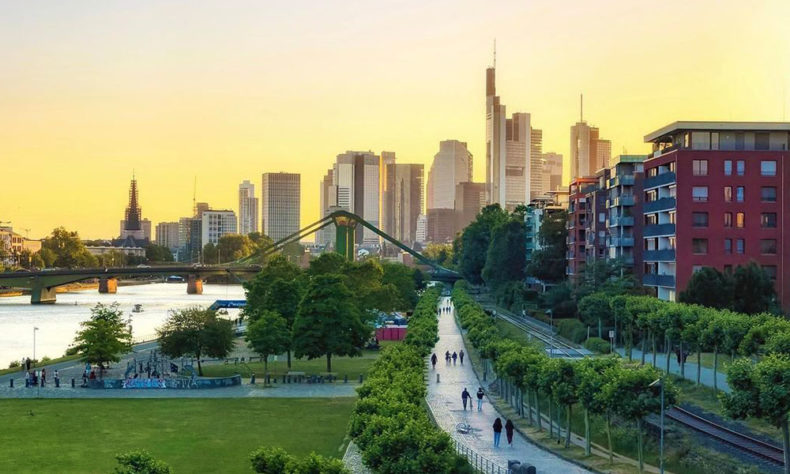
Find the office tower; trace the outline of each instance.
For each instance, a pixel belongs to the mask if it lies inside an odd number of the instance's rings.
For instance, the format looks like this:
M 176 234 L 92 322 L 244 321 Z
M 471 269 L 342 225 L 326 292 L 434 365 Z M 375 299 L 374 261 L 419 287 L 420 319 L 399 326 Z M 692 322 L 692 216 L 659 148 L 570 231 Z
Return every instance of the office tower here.
M 473 221 L 485 205 L 486 201 L 486 183 L 463 182 L 456 185 L 455 200 L 455 205 L 456 223 L 455 228 L 457 232 L 460 232 Z
M 455 187 L 462 182 L 472 182 L 473 157 L 467 148 L 467 143 L 455 140 L 440 141 L 440 150 L 434 157 L 428 176 L 427 191 L 427 209 L 454 209 L 455 197 Z
M 520 204 L 528 203 L 532 194 L 531 188 L 532 180 L 532 131 L 530 113 L 514 113 L 510 119 L 506 118 L 506 109 L 496 94 L 495 79 L 495 68 L 487 68 L 486 81 L 486 180 L 488 187 L 488 203 L 497 203 L 503 208 L 511 210 Z
M 544 168 L 542 148 L 542 130 L 531 127 L 530 134 L 529 181 L 530 189 L 528 202 L 540 197 L 544 197 L 549 190 L 547 183 L 548 170 Z
M 183 217 L 179 219 L 179 250 L 178 255 L 179 261 L 196 263 L 200 261 L 200 257 L 202 250 L 202 221 L 201 217 L 196 216 L 194 217 Z
M 395 152 L 381 151 L 381 158 L 381 229 L 389 235 L 394 236 L 395 221 L 394 210 L 394 187 L 395 179 L 394 175 L 389 172 L 394 169 L 389 166 L 394 166 L 396 162 Z
M 365 152 L 348 151 L 338 155 L 333 171 L 333 185 L 336 191 L 336 201 L 339 208 L 348 210 L 362 218 L 375 227 L 380 227 L 381 165 L 381 157 L 369 151 Z M 355 239 L 358 244 L 373 245 L 380 244 L 378 235 L 363 226 L 357 226 Z
M 255 194 L 255 186 L 250 181 L 246 180 L 239 185 L 238 195 L 239 193 L 239 234 L 246 235 L 253 232 L 258 232 L 258 207 L 259 201 Z
M 197 202 L 195 205 L 194 213 L 195 211 L 194 217 L 201 217 L 203 212 L 204 212 L 211 209 L 208 203 L 202 202 Z
M 625 272 L 635 275 L 639 279 L 641 278 L 642 264 L 642 199 L 637 198 L 642 194 L 643 170 L 643 163 L 647 155 L 621 155 L 614 158 L 607 184 L 607 207 L 608 215 L 606 224 L 609 237 L 608 248 L 608 258 L 619 260 Z
M 423 214 L 418 217 L 416 228 L 416 242 L 420 244 L 425 244 L 427 241 L 427 216 Z
M 235 212 L 231 210 L 210 210 L 203 211 L 200 218 L 201 224 L 201 249 L 208 243 L 217 244 L 221 236 L 237 233 L 237 218 Z
M 670 124 L 647 135 L 644 142 L 652 143 L 653 152 L 644 163 L 643 202 L 643 246 L 644 274 L 641 281 L 661 299 L 674 300 L 685 288 L 694 271 L 707 266 L 726 272 L 752 261 L 757 262 L 775 282 L 777 293 L 785 311 L 790 303 L 789 252 L 783 251 L 785 201 L 783 191 L 790 176 L 790 123 L 768 122 L 697 122 L 683 121 Z
M 547 152 L 542 154 L 542 162 L 545 194 L 562 188 L 563 160 L 562 155 L 554 152 Z
M 296 173 L 280 173 L 263 173 L 262 178 L 262 232 L 276 242 L 300 230 L 300 175 Z
M 390 222 L 386 224 L 388 228 L 385 232 L 404 243 L 414 243 L 416 239 L 417 222 L 418 216 L 422 214 L 424 202 L 423 169 L 423 164 L 390 164 L 385 166 L 387 179 L 385 183 L 384 200 L 384 214 Z
M 448 242 L 452 242 L 456 234 L 456 218 L 454 209 L 441 209 L 428 209 L 427 213 L 427 225 L 426 238 L 428 242 L 444 243 Z
M 337 202 L 336 189 L 333 185 L 333 170 L 329 168 L 320 183 L 319 196 L 319 207 L 321 218 L 328 216 L 331 212 L 330 208 L 337 206 Z M 334 241 L 335 227 L 330 225 L 320 230 L 316 234 L 316 244 L 326 246 Z
M 156 243 L 161 246 L 166 247 L 174 253 L 178 250 L 181 245 L 179 238 L 179 222 L 160 222 L 156 227 Z
M 609 163 L 611 155 L 611 142 L 600 138 L 598 128 L 588 125 L 583 119 L 583 114 L 578 122 L 571 127 L 570 148 L 570 171 L 572 180 L 578 177 L 582 177 L 593 176 L 598 170 L 609 167 Z

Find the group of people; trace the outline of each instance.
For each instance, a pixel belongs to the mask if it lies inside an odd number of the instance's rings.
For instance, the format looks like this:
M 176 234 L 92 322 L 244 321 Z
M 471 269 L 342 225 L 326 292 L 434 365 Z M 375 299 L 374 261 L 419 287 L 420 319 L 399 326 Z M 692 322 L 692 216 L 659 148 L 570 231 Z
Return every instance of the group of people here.
M 45 367 L 40 370 L 25 370 L 25 387 L 45 386 L 47 379 L 47 372 Z M 58 370 L 54 370 L 54 374 L 55 383 L 58 384 L 59 382 L 59 375 Z
M 503 426 L 501 418 L 497 417 L 493 423 L 494 441 L 494 446 L 499 448 L 502 430 Z M 509 447 L 512 447 L 513 434 L 514 430 L 514 425 L 510 419 L 507 420 L 504 426 L 506 434 L 507 441 Z
M 465 412 L 468 403 L 471 411 L 472 407 L 472 397 L 465 387 L 461 394 L 462 398 L 463 408 Z M 482 387 L 479 388 L 476 394 L 477 402 L 477 410 L 478 412 L 482 411 L 482 404 L 484 396 L 484 392 Z
M 452 352 L 452 354 L 448 351 L 446 351 L 445 356 L 445 360 L 447 365 L 449 365 L 451 361 L 454 366 L 460 358 L 461 365 L 463 365 L 465 354 L 462 348 L 459 352 Z M 431 357 L 431 361 L 433 369 L 435 369 L 438 359 L 438 358 L 434 352 Z
M 437 312 L 438 315 L 450 313 L 452 311 L 452 307 L 450 306 L 446 306 L 444 307 L 440 307 Z

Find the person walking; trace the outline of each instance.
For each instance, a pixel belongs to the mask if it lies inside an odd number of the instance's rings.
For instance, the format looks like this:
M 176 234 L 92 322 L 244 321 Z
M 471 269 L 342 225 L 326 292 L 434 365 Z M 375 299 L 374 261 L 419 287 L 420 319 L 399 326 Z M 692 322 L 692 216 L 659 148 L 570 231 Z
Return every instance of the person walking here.
M 482 411 L 482 406 L 484 394 L 483 388 L 481 387 L 480 386 L 476 394 L 477 400 L 477 408 L 478 412 Z
M 25 386 L 26 388 L 30 386 L 30 373 L 29 371 L 25 371 Z
M 54 378 L 56 386 L 59 386 L 59 373 L 57 369 L 55 369 L 54 372 Z
M 41 386 L 45 386 L 46 382 L 46 369 L 44 368 L 42 368 L 41 375 Z
M 508 446 L 512 448 L 512 442 L 513 438 L 514 426 L 513 422 L 509 419 L 507 419 L 505 426 L 507 442 L 508 442 Z
M 452 356 L 453 364 L 454 365 L 455 365 L 457 360 L 458 356 L 456 352 L 453 352 Z
M 435 370 L 435 368 L 437 361 L 437 357 L 435 353 L 433 353 L 431 357 L 432 368 Z
M 465 387 L 464 389 L 461 395 L 462 395 L 462 399 L 463 407 L 464 411 L 466 411 L 467 403 L 471 398 L 471 396 Z M 470 408 L 471 410 L 471 405 Z
M 446 351 L 445 358 L 447 364 L 449 364 L 451 359 L 451 357 L 449 351 Z
M 465 354 L 462 348 L 459 353 L 459 356 L 461 365 L 463 365 L 464 357 Z
M 503 426 L 500 418 L 498 416 L 493 423 L 494 439 L 494 445 L 495 447 L 499 447 L 502 429 Z

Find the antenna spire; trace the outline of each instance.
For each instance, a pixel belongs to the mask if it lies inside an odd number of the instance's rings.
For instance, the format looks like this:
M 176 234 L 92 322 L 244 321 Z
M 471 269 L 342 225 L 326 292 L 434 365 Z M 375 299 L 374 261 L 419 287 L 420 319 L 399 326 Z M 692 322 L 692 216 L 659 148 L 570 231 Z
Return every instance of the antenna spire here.
M 581 93 L 580 96 L 580 122 L 583 122 L 583 93 Z
M 196 196 L 196 176 L 194 177 L 193 192 L 193 216 L 197 216 Z
M 493 48 L 493 67 L 495 70 L 496 66 L 496 40 L 494 37 Z

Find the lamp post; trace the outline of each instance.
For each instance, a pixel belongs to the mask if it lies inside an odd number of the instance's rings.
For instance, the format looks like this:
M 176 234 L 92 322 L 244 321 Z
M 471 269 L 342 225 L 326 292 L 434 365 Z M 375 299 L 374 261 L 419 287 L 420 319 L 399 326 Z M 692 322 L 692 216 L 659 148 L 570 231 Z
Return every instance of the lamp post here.
M 33 360 L 34 364 L 36 360 L 36 333 L 39 329 L 38 327 L 34 327 L 33 330 Z
M 650 387 L 660 386 L 660 401 L 661 405 L 660 412 L 660 439 L 659 468 L 660 474 L 664 474 L 664 454 L 663 456 L 664 448 L 664 386 L 663 379 L 659 378 L 651 383 L 649 386 Z
M 553 317 L 553 309 L 549 309 L 545 311 L 550 317 L 551 332 L 550 339 L 550 357 L 553 357 L 554 345 L 554 338 Z

